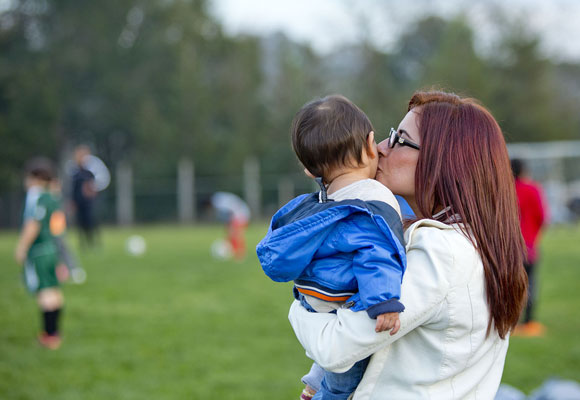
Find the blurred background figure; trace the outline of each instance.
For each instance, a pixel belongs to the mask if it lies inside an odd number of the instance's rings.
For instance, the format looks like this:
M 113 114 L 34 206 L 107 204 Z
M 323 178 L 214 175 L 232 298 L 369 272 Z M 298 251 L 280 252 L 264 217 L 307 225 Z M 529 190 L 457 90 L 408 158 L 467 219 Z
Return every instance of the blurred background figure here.
M 95 212 L 95 203 L 98 192 L 105 189 L 110 184 L 110 175 L 108 170 L 104 163 L 97 157 L 91 154 L 90 148 L 86 145 L 78 145 L 74 151 L 74 168 L 72 171 L 72 201 L 77 224 L 79 229 L 80 244 L 84 247 L 93 247 L 97 240 L 97 222 Z
M 528 300 L 524 313 L 522 323 L 517 326 L 513 334 L 520 336 L 542 336 L 545 331 L 545 327 L 539 322 L 535 320 L 535 310 L 537 295 L 537 264 L 539 257 L 539 250 L 538 245 L 542 228 L 547 224 L 548 214 L 548 209 L 540 185 L 531 179 L 527 166 L 524 161 L 517 159 L 512 159 L 511 164 L 514 176 L 520 214 L 520 224 L 527 251 L 527 257 L 524 265 L 528 276 Z
M 250 210 L 246 202 L 236 195 L 228 192 L 215 192 L 211 198 L 211 205 L 216 211 L 219 220 L 226 223 L 227 231 L 226 243 L 227 243 L 232 256 L 238 260 L 244 259 L 246 249 L 245 238 L 245 231 L 248 225 L 250 218 Z M 212 253 L 216 254 L 216 250 L 219 254 L 219 249 L 215 249 Z M 226 248 L 223 255 L 227 255 L 228 250 Z
M 580 220 L 580 197 L 573 197 L 573 198 L 569 200 L 568 205 L 567 203 L 568 208 L 572 214 L 573 218 L 577 221 Z
M 46 348 L 54 350 L 60 347 L 61 341 L 59 330 L 60 316 L 64 301 L 56 274 L 56 269 L 58 261 L 58 251 L 50 227 L 59 225 L 62 221 L 58 214 L 59 204 L 50 189 L 50 184 L 55 175 L 53 166 L 50 160 L 43 158 L 38 158 L 30 161 L 27 166 L 26 171 L 25 186 L 27 191 L 23 216 L 23 224 L 18 243 L 15 250 L 15 260 L 24 267 L 23 272 L 24 279 L 27 289 L 32 293 L 36 294 L 38 305 L 42 313 L 43 329 L 38 338 L 40 344 Z

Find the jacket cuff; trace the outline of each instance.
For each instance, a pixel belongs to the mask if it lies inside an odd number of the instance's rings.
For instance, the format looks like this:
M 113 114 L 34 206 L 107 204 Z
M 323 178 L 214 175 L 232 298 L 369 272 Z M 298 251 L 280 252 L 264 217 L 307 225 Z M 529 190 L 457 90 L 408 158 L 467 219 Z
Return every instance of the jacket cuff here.
M 370 318 L 375 319 L 379 315 L 386 313 L 397 312 L 399 313 L 404 311 L 405 307 L 398 299 L 393 298 L 388 300 L 374 305 L 370 307 L 366 310 Z

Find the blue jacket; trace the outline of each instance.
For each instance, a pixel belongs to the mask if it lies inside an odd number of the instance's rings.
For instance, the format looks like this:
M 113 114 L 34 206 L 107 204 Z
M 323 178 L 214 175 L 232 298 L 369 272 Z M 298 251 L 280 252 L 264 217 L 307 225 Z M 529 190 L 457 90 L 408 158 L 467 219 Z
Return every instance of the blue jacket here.
M 297 197 L 280 209 L 273 217 L 267 234 L 257 246 L 257 254 L 264 271 L 272 280 L 280 282 L 293 281 L 298 292 L 329 301 L 353 302 L 352 311 L 366 310 L 371 318 L 387 312 L 401 312 L 405 307 L 399 302 L 402 278 L 406 265 L 402 224 L 396 211 L 385 202 L 353 200 L 319 202 L 318 192 Z

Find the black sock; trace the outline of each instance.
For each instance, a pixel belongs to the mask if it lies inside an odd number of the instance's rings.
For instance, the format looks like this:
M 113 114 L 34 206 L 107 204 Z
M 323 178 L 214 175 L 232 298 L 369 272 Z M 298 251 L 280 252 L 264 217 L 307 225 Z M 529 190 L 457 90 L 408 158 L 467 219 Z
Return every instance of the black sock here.
M 49 335 L 58 335 L 58 325 L 60 313 L 61 309 L 57 309 L 52 311 L 44 311 L 43 314 L 44 326 L 45 332 Z

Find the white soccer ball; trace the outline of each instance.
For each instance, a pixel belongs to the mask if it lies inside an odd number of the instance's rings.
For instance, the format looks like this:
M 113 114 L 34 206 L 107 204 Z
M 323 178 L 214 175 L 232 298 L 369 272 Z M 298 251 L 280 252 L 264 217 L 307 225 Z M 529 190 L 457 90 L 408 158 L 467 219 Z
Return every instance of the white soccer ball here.
M 79 267 L 75 267 L 71 272 L 71 276 L 72 280 L 75 284 L 82 284 L 86 282 L 87 276 L 86 272 L 83 268 Z
M 232 248 L 229 242 L 225 240 L 219 239 L 212 243 L 210 251 L 212 255 L 215 259 L 223 260 L 227 260 L 231 258 L 233 254 Z
M 130 255 L 135 256 L 142 256 L 146 251 L 147 246 L 145 240 L 142 236 L 138 235 L 132 235 L 127 239 L 126 244 L 126 250 Z

